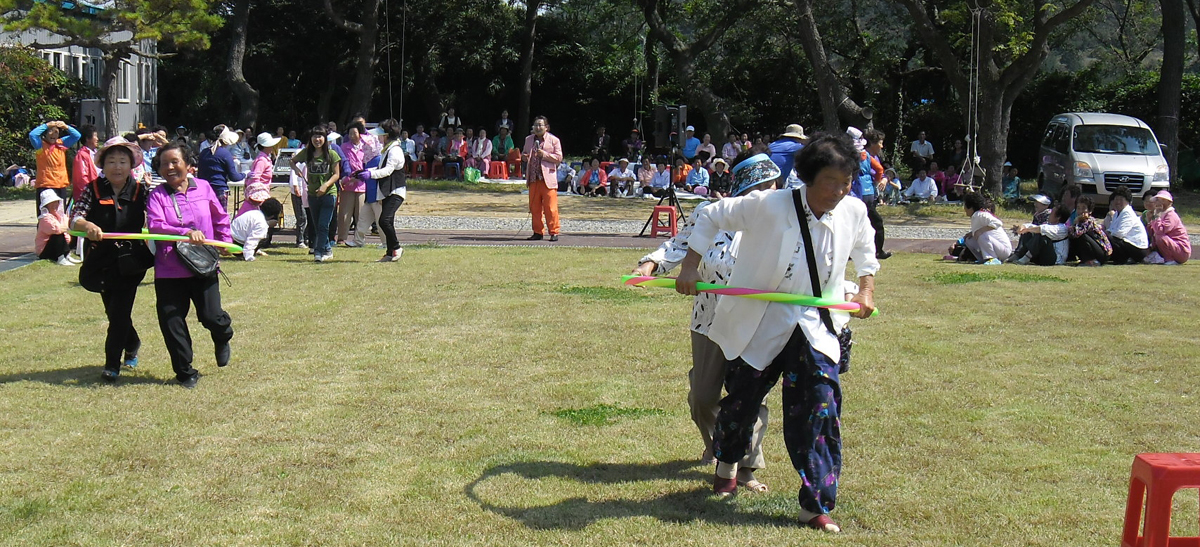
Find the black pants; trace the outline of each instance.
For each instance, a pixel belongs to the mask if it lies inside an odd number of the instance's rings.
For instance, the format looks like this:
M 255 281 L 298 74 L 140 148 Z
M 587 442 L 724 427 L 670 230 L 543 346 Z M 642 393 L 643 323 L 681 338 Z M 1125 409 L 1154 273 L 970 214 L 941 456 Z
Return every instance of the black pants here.
M 403 197 L 394 194 L 386 197 L 382 203 L 380 216 L 377 221 L 379 228 L 383 232 L 388 256 L 400 247 L 394 224 L 395 220 L 395 214 L 404 201 Z
M 187 278 L 160 278 L 155 280 L 156 305 L 159 324 L 177 379 L 184 381 L 199 374 L 191 365 L 193 359 L 192 342 L 186 319 L 191 303 L 195 304 L 197 316 L 202 325 L 210 331 L 213 342 L 218 345 L 228 342 L 234 335 L 230 317 L 221 307 L 218 278 L 191 277 Z
M 1031 263 L 1043 266 L 1053 266 L 1057 261 L 1057 256 L 1054 247 L 1054 242 L 1044 235 L 1031 233 L 1021 234 L 1018 246 L 1029 252 L 1032 256 Z
M 229 193 L 228 189 L 220 190 L 213 188 L 214 192 L 216 195 L 217 199 L 221 206 L 223 211 L 228 212 L 228 203 Z
M 862 200 L 867 207 L 869 221 L 875 231 L 875 242 L 876 252 L 880 253 L 884 252 L 885 232 L 883 220 L 877 211 L 877 196 L 873 195 L 869 196 L 865 196 Z
M 1116 237 L 1110 237 L 1110 242 L 1113 250 L 1111 260 L 1113 265 L 1123 265 L 1132 261 L 1135 263 L 1141 263 L 1149 253 L 1149 249 L 1141 249 L 1126 240 Z
M 128 289 L 106 290 L 100 293 L 109 324 L 105 342 L 105 369 L 111 371 L 119 371 L 123 361 L 122 353 L 130 357 L 136 356 L 141 344 L 140 338 L 133 324 L 131 316 L 136 297 L 137 285 Z
M 43 250 L 38 256 L 39 259 L 56 260 L 68 254 L 70 249 L 63 234 L 55 234 L 50 236 Z
M 1070 239 L 1070 254 L 1077 257 L 1081 263 L 1096 260 L 1102 264 L 1107 261 L 1108 256 L 1100 242 L 1093 236 L 1088 233 L 1078 237 L 1074 237 Z

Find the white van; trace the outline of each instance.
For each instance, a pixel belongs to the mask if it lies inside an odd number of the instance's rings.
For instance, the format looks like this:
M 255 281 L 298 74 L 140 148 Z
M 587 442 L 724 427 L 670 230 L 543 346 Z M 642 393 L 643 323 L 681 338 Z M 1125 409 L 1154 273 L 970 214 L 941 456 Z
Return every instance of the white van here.
M 1170 180 L 1168 166 L 1160 145 L 1150 127 L 1141 120 L 1130 116 L 1102 113 L 1065 113 L 1053 117 L 1047 127 L 1040 149 L 1041 156 L 1037 174 L 1039 188 L 1054 194 L 1070 182 L 1080 186 L 1083 194 L 1092 196 L 1098 205 L 1106 205 L 1114 188 L 1127 185 L 1135 198 L 1135 205 L 1140 204 L 1143 193 L 1151 189 L 1168 189 Z

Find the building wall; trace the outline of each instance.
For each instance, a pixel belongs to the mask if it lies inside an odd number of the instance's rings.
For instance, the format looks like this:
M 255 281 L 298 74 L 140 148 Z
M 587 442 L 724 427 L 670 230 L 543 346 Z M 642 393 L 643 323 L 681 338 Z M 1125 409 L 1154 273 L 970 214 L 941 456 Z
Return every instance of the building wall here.
M 158 64 L 156 59 L 134 56 L 123 62 L 118 77 L 117 109 L 118 129 L 121 133 L 135 130 L 139 125 L 152 126 L 157 124 Z M 96 88 L 100 88 L 103 68 L 103 58 L 100 49 L 73 46 L 62 46 L 50 48 L 39 49 L 39 53 L 51 66 Z M 56 44 L 63 40 L 58 35 L 42 30 L 13 33 L 0 30 L 0 44 L 9 45 Z M 73 121 L 77 124 L 104 125 L 104 101 L 98 96 L 81 100 L 78 119 Z M 148 53 L 157 53 L 156 42 L 144 39 L 139 48 Z M 121 40 L 127 37 L 129 33 L 118 33 L 113 39 Z

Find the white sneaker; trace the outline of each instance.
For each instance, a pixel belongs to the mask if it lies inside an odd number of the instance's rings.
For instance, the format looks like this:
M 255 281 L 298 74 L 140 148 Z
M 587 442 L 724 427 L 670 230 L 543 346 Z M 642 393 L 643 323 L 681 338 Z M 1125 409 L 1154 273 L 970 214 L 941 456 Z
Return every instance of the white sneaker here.
M 1146 256 L 1143 263 L 1150 264 L 1165 264 L 1165 259 L 1156 251 Z
M 348 241 L 343 244 L 347 247 L 353 248 L 356 247 L 360 247 L 364 244 L 353 241 Z
M 72 254 L 66 255 L 66 259 L 73 264 L 81 264 L 82 260 L 78 258 L 77 258 Z
M 62 256 L 56 261 L 57 265 L 64 266 L 73 266 L 77 263 L 72 262 L 65 256 Z
M 322 255 L 318 255 L 316 259 L 316 261 L 321 262 L 325 262 L 333 258 L 333 255 L 331 251 L 330 253 Z
M 308 247 L 304 242 L 300 242 L 297 244 L 297 248 L 300 249 L 308 249 Z
M 1030 256 L 1027 254 L 1016 261 L 1017 264 L 1022 265 L 1028 265 L 1030 262 Z

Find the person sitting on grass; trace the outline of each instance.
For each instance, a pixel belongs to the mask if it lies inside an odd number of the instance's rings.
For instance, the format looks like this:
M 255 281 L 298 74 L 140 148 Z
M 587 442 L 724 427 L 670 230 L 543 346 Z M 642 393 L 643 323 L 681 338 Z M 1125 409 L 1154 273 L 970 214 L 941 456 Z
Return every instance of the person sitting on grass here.
M 916 175 L 911 185 L 902 194 L 911 202 L 915 202 L 926 201 L 931 202 L 937 199 L 938 193 L 936 182 L 927 176 L 927 171 L 923 168 L 917 170 Z
M 69 233 L 68 219 L 62 207 L 63 200 L 54 189 L 46 188 L 39 193 L 39 207 L 40 213 L 37 219 L 37 228 L 35 240 L 35 252 L 38 258 L 53 261 L 62 266 L 71 266 L 79 263 L 69 257 L 71 237 Z
M 1071 183 L 1062 188 L 1057 202 L 1063 205 L 1074 212 L 1068 222 L 1074 224 L 1078 214 L 1077 199 L 1082 195 L 1082 191 L 1081 187 L 1075 184 Z
M 884 188 L 881 195 L 883 199 L 880 203 L 882 205 L 892 205 L 898 202 L 903 188 L 902 182 L 895 169 L 885 165 L 884 177 L 883 178 Z
M 626 158 L 620 158 L 607 175 L 610 186 L 610 197 L 627 196 L 634 195 L 637 189 L 637 179 L 632 171 L 629 167 L 629 160 Z
M 642 190 L 649 192 L 655 197 L 660 198 L 667 196 L 671 185 L 671 173 L 665 158 L 660 156 L 655 161 L 657 171 L 652 179 L 649 187 Z
M 708 170 L 703 166 L 707 159 L 707 154 L 701 150 L 693 159 L 691 172 L 688 175 L 685 185 L 685 189 L 698 195 L 706 196 L 708 193 L 708 186 L 710 182 L 710 178 Z
M 1034 203 L 1035 212 L 1032 221 L 1026 225 L 1038 226 L 1048 223 L 1051 212 L 1050 206 L 1051 202 L 1049 197 L 1039 194 L 1030 198 Z M 1014 262 L 1025 256 L 1029 249 L 1023 245 L 1029 238 L 1018 238 L 1018 245 L 1014 250 L 1012 254 L 1007 262 Z M 1012 225 L 1012 233 L 1019 236 L 1022 226 L 1018 225 Z M 1070 215 L 1074 213 L 1068 209 L 1068 217 L 1063 217 L 1062 223 L 1068 224 Z
M 957 201 L 961 199 L 962 188 L 961 184 L 962 180 L 956 165 L 949 165 L 945 171 L 944 181 L 941 187 L 941 194 L 948 201 Z
M 1069 238 L 1069 253 L 1079 259 L 1079 266 L 1091 267 L 1100 266 L 1109 259 L 1112 253 L 1112 247 L 1105 231 L 1099 221 L 1091 215 L 1094 209 L 1094 201 L 1091 197 L 1081 196 L 1076 198 L 1072 198 L 1075 203 L 1074 221 L 1070 221 Z
M 608 184 L 608 176 L 600 166 L 600 162 L 599 158 L 592 158 L 586 169 L 580 177 L 580 193 L 587 196 L 599 196 L 604 194 Z
M 972 192 L 964 196 L 963 201 L 964 211 L 971 219 L 971 231 L 964 237 L 963 244 L 968 251 L 973 255 L 977 263 L 988 265 L 999 265 L 1012 254 L 1012 244 L 1003 228 L 1003 224 L 992 212 L 994 206 L 990 199 L 979 193 Z
M 928 177 L 934 180 L 939 189 L 945 189 L 946 172 L 941 169 L 936 161 L 930 161 L 927 173 Z M 943 190 L 939 195 L 947 195 Z
M 260 200 L 256 206 L 239 214 L 230 224 L 231 237 L 236 244 L 243 247 L 242 258 L 246 261 L 254 261 L 256 255 L 267 256 L 266 252 L 259 249 L 259 244 L 268 234 L 271 228 L 277 226 L 282 210 L 280 202 L 266 193 L 265 197 L 261 194 L 254 196 L 255 201 Z M 247 200 L 252 200 L 248 195 Z
M 1110 195 L 1110 210 L 1103 223 L 1113 248 L 1111 259 L 1112 265 L 1123 265 L 1131 263 L 1141 263 L 1149 253 L 1149 241 L 1146 229 L 1132 208 L 1132 194 L 1127 186 L 1117 186 Z
M 1006 261 L 1024 265 L 1032 263 L 1041 266 L 1060 265 L 1066 262 L 1069 249 L 1069 242 L 1068 238 L 1069 228 L 1067 221 L 1072 212 L 1061 205 L 1052 210 L 1048 222 L 1041 224 L 1025 224 L 1017 229 L 1017 234 L 1020 242 L 1016 251 L 1012 253 Z
M 728 166 L 726 160 L 722 158 L 715 158 L 712 163 L 713 171 L 710 177 L 710 197 L 715 198 L 723 198 L 731 195 L 732 175 L 728 170 Z
M 1005 166 L 1005 172 L 1002 178 L 1003 197 L 1007 200 L 1015 200 L 1019 198 L 1019 188 L 1021 181 L 1018 175 L 1018 169 L 1010 163 L 1006 161 Z
M 1173 205 L 1173 196 L 1168 190 L 1161 190 L 1153 199 L 1153 217 L 1148 227 L 1149 237 L 1153 251 L 1147 257 L 1146 262 L 1152 264 L 1162 264 L 1173 265 L 1186 263 L 1190 257 L 1191 251 L 1191 245 L 1188 233 Z
M 685 159 L 681 156 L 677 156 L 674 162 L 674 166 L 672 170 L 672 184 L 678 189 L 682 189 L 687 190 L 687 181 L 692 169 L 691 165 L 685 162 Z

